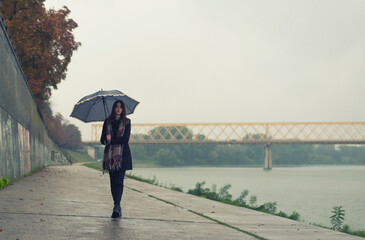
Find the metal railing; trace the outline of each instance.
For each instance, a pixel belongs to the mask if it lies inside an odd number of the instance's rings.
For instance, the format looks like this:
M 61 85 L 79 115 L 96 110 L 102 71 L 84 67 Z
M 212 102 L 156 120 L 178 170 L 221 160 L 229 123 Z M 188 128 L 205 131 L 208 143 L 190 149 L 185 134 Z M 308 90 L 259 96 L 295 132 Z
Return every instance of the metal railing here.
M 313 122 L 301 123 L 296 123 L 183 123 L 165 124 L 133 124 L 130 140 L 130 143 L 162 143 L 166 144 L 173 143 L 227 143 L 231 144 L 274 143 L 322 143 L 345 144 L 365 144 L 365 122 Z M 91 133 L 91 142 L 99 142 L 102 129 L 102 124 L 92 124 Z

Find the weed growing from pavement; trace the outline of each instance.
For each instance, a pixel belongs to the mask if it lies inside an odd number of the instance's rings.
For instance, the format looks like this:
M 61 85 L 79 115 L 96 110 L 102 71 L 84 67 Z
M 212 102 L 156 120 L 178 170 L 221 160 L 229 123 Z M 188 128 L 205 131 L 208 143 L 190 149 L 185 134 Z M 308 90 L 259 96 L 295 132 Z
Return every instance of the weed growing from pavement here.
M 26 173 L 23 177 L 14 179 L 10 181 L 8 179 L 5 175 L 2 179 L 0 177 L 0 189 L 4 188 L 9 185 L 14 184 L 12 183 L 16 182 L 25 177 L 27 177 L 45 168 L 43 167 L 39 167 L 41 168 L 37 168 L 28 173 Z

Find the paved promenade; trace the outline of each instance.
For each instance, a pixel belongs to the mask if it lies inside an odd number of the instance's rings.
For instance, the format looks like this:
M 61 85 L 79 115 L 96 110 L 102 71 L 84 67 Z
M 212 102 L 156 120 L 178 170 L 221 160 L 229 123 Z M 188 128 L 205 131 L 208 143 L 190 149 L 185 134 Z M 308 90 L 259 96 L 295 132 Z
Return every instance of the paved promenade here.
M 100 172 L 80 165 L 71 166 L 52 166 L 12 184 L 4 189 L 0 190 L 0 239 L 12 240 L 69 239 L 244 239 L 276 239 L 281 240 L 312 239 L 344 240 L 349 239 L 364 239 L 312 226 L 299 222 L 217 202 L 178 192 L 130 179 L 125 180 L 125 190 L 122 201 L 123 219 L 111 219 L 112 205 L 112 200 L 109 188 L 109 178 L 107 174 L 103 176 Z

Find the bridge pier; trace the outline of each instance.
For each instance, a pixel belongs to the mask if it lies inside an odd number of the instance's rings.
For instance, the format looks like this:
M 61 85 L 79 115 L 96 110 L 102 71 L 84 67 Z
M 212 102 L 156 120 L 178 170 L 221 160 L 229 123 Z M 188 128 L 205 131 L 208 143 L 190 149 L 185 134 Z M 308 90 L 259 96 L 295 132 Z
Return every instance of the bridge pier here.
M 264 151 L 265 152 L 264 157 L 264 170 L 271 170 L 272 168 L 272 157 L 271 144 L 269 143 L 268 142 L 265 146 Z
M 89 146 L 87 147 L 88 149 L 88 155 L 94 159 L 95 161 L 95 148 L 93 146 Z

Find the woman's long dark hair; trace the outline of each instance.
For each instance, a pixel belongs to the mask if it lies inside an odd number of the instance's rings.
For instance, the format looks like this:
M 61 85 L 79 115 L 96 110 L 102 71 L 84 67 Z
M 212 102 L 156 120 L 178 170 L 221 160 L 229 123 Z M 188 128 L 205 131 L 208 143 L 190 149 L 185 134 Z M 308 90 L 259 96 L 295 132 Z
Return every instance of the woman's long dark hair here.
M 120 121 L 124 122 L 123 123 L 123 125 L 127 125 L 128 123 L 128 119 L 127 121 L 126 115 L 125 104 L 120 100 L 116 100 L 113 105 L 111 113 L 108 118 L 109 123 L 110 122 L 114 120 L 115 120 L 116 115 L 115 113 L 115 109 L 117 105 L 117 103 L 120 103 L 123 110 L 120 117 Z

